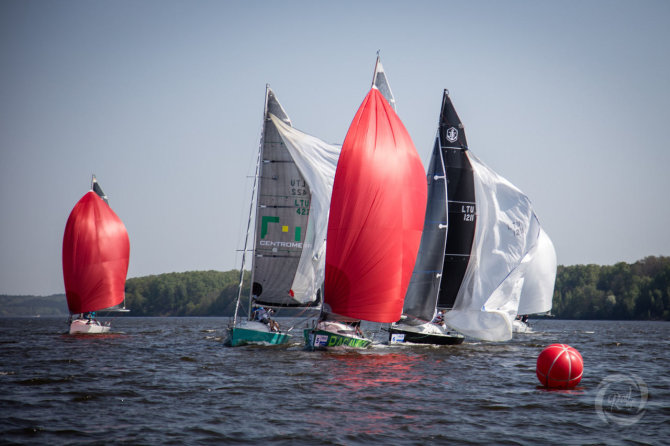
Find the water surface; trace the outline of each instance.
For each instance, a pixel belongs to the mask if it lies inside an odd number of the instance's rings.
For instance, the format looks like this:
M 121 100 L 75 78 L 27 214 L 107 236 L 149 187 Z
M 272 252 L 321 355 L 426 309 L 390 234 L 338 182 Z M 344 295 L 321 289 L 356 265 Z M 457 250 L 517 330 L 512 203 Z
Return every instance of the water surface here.
M 48 318 L 0 319 L 0 439 L 3 444 L 285 444 L 289 445 L 412 444 L 667 444 L 670 433 L 670 377 L 669 364 L 670 324 L 662 322 L 573 321 L 534 320 L 534 334 L 518 334 L 508 343 L 489 343 L 467 339 L 463 345 L 439 347 L 378 345 L 360 352 L 305 352 L 298 327 L 291 345 L 279 347 L 224 347 L 222 340 L 228 318 L 121 318 L 113 320 L 113 334 L 97 336 L 71 336 L 63 334 L 67 327 L 62 319 Z M 534 364 L 542 348 L 556 342 L 570 344 L 582 353 L 586 365 L 580 386 L 568 391 L 548 391 L 538 386 Z M 641 382 L 649 394 L 643 402 Z

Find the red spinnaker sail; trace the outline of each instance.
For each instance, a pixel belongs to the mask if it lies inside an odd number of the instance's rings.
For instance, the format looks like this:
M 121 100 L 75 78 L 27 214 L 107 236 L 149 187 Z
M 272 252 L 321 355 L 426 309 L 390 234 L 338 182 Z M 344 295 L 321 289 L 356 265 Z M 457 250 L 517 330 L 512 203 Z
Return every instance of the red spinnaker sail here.
M 409 283 L 417 254 L 423 227 L 427 195 L 427 188 L 424 167 L 407 131 L 399 118 L 378 90 L 373 87 L 366 97 L 355 116 L 344 141 L 335 176 L 328 225 L 324 298 L 333 313 L 363 320 L 378 322 L 394 322 L 400 319 L 405 293 Z
M 62 258 L 65 289 L 69 309 L 71 313 L 81 313 L 101 310 L 120 304 L 124 298 L 124 290 L 129 261 L 130 246 L 127 232 L 123 223 L 110 207 L 94 191 L 90 191 L 78 201 L 73 209 L 66 224 L 63 242 Z

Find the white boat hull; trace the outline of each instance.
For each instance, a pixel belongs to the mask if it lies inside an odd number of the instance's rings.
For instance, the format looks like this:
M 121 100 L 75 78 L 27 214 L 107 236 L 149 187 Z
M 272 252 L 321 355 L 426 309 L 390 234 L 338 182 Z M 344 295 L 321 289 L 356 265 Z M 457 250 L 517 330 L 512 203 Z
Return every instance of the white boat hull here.
M 103 324 L 96 320 L 80 319 L 76 319 L 71 322 L 70 327 L 69 334 L 97 334 L 106 333 L 110 331 L 109 323 Z
M 289 341 L 290 336 L 287 332 L 275 331 L 270 330 L 270 325 L 255 321 L 244 321 L 238 325 L 229 329 L 228 333 L 228 337 L 225 341 L 225 344 L 233 347 L 241 345 L 251 344 L 270 345 L 276 345 L 285 344 Z

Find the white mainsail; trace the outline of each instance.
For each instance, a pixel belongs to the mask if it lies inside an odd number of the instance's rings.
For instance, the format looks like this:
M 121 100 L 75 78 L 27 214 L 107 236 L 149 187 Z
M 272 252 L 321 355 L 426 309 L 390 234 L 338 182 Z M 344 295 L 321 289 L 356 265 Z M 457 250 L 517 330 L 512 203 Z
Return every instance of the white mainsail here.
M 556 270 L 556 253 L 550 239 L 542 229 L 531 205 L 529 198 L 514 185 L 481 162 L 472 153 L 468 152 L 474 175 L 477 204 L 477 223 L 471 258 L 453 308 L 445 317 L 448 324 L 466 335 L 489 341 L 504 341 L 512 338 L 512 322 L 517 314 L 547 312 L 551 306 Z
M 309 213 L 309 221 L 303 249 L 292 287 L 296 298 L 302 297 L 312 301 L 324 280 L 325 266 L 325 243 L 329 210 L 335 171 L 340 152 L 340 146 L 326 143 L 318 138 L 307 134 L 287 125 L 271 113 L 270 117 L 299 170 L 310 188 L 311 198 Z
M 553 293 L 557 268 L 557 259 L 554 246 L 549 237 L 543 229 L 540 229 L 540 233 L 535 247 L 526 255 L 527 261 L 527 265 L 525 271 L 526 276 L 533 279 L 526 279 L 521 294 L 517 314 L 537 314 L 549 312 L 552 306 Z

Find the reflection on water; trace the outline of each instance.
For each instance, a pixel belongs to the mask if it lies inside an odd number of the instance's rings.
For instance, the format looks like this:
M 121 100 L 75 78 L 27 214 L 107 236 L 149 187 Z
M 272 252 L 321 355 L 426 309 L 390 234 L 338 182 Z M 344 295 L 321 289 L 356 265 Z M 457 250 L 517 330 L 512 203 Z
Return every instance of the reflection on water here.
M 417 372 L 416 365 L 426 360 L 424 355 L 407 352 L 372 351 L 371 350 L 348 352 L 322 352 L 319 360 L 324 362 L 329 372 L 326 380 L 315 383 L 314 392 L 325 396 L 325 400 L 314 409 L 320 415 L 311 420 L 322 430 L 337 432 L 336 438 L 346 443 L 349 436 L 368 438 L 378 441 L 396 430 L 399 424 L 404 426 L 416 419 L 416 415 L 398 410 L 398 406 L 404 405 L 403 399 L 411 396 L 411 388 L 422 380 L 422 374 Z
M 137 444 L 372 444 L 535 444 L 554 440 L 563 444 L 603 443 L 639 443 L 659 444 L 667 441 L 670 393 L 667 345 L 670 337 L 667 323 L 640 322 L 536 321 L 531 334 L 520 334 L 507 344 L 466 341 L 463 345 L 443 347 L 378 345 L 362 351 L 338 352 L 307 352 L 298 336 L 288 345 L 277 348 L 256 346 L 225 348 L 222 341 L 228 318 L 118 318 L 111 334 L 64 336 L 61 319 L 0 319 L 0 437 L 3 442 L 25 444 L 122 443 Z M 538 386 L 534 363 L 542 349 L 552 343 L 566 343 L 578 349 L 584 358 L 584 377 L 576 389 L 550 391 Z M 601 382 L 613 374 L 635 375 L 648 386 L 649 400 L 639 418 L 620 420 L 628 414 L 612 411 L 608 400 L 625 396 L 614 384 L 602 391 Z M 618 422 L 616 436 L 612 436 L 612 420 Z M 600 388 L 600 410 L 595 402 Z
M 344 391 L 354 391 L 387 385 L 415 383 L 421 379 L 421 375 L 417 373 L 414 366 L 417 362 L 425 360 L 424 356 L 405 353 L 330 353 L 327 358 L 339 362 L 336 367 L 338 374 L 332 377 L 329 383 L 332 387 L 342 386 Z
M 548 388 L 540 385 L 536 386 L 536 390 L 540 392 L 546 392 L 559 394 L 574 395 L 584 395 L 586 390 L 586 389 L 580 386 L 569 388 Z
M 88 342 L 99 343 L 104 340 L 113 339 L 118 339 L 123 338 L 128 336 L 124 333 L 114 332 L 107 332 L 109 333 L 93 334 L 78 333 L 74 334 L 64 333 L 60 336 L 66 341 L 75 342 Z

